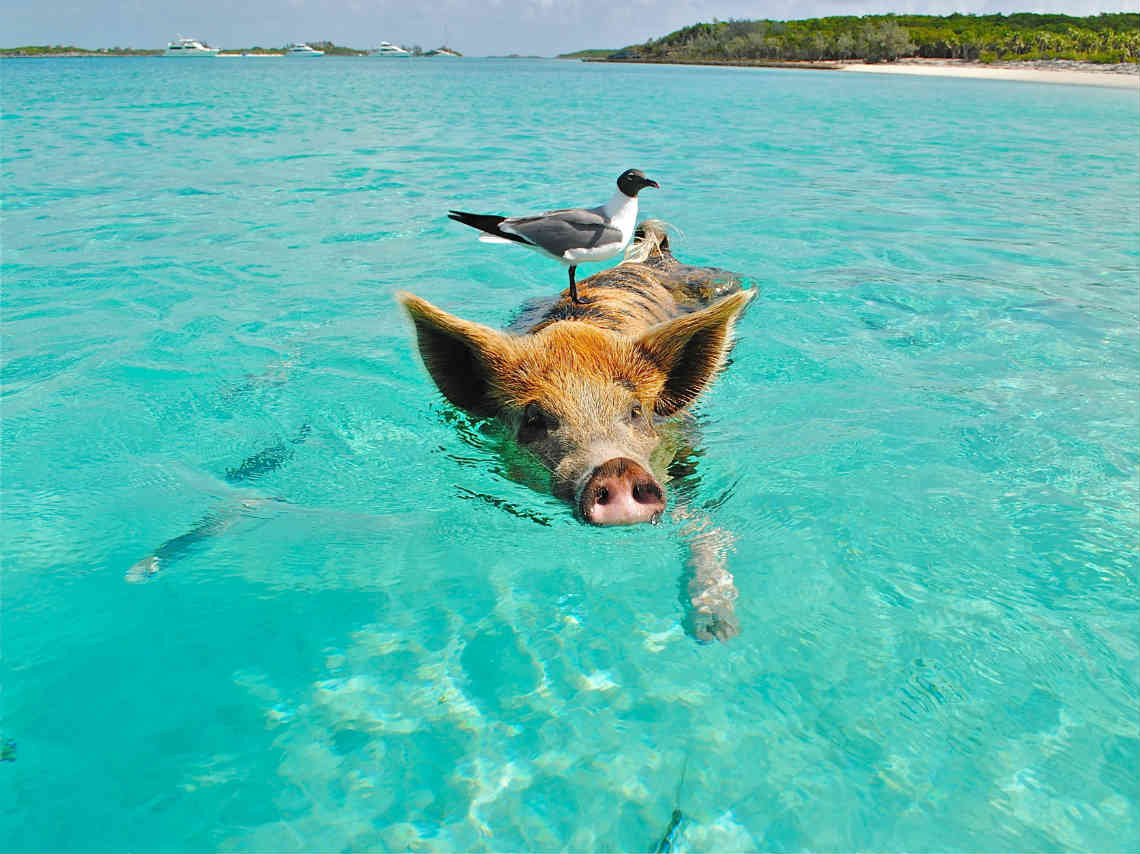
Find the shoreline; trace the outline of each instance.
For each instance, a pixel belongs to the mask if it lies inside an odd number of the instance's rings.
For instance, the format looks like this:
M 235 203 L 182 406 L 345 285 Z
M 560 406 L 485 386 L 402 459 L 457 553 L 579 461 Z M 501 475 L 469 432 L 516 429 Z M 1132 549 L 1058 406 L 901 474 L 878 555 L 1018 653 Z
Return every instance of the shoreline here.
M 632 58 L 626 59 L 596 58 L 584 58 L 578 61 L 617 64 L 695 65 L 704 66 L 762 68 L 781 68 L 797 70 L 828 70 L 833 71 L 842 70 L 843 61 L 803 61 L 759 60 L 681 59 Z
M 1069 60 L 1029 60 L 1022 62 L 997 62 L 989 64 L 964 60 L 905 58 L 894 62 L 868 63 L 856 60 L 802 61 L 688 59 L 678 60 L 652 59 L 585 59 L 581 61 L 629 64 L 687 65 L 829 71 L 1002 80 L 1009 81 L 1140 89 L 1140 65 L 1107 65 Z
M 909 58 L 890 63 L 869 64 L 860 62 L 843 62 L 838 65 L 838 69 L 846 72 L 998 80 L 1055 84 L 1140 89 L 1140 67 L 1102 66 L 1092 63 L 1063 60 L 1049 60 L 1027 61 L 1023 63 L 1009 62 L 988 64 L 961 60 L 923 59 Z

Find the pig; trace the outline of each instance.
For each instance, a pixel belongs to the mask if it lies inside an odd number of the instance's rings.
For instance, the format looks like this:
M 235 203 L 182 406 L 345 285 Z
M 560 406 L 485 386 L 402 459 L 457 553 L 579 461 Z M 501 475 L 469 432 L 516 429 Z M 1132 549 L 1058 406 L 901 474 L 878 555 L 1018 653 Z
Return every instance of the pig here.
M 567 502 L 580 521 L 596 527 L 658 522 L 669 506 L 668 467 L 686 447 L 685 417 L 689 408 L 724 366 L 732 345 L 734 325 L 754 296 L 728 271 L 683 265 L 674 258 L 662 223 L 646 221 L 626 261 L 583 282 L 583 303 L 574 303 L 568 289 L 549 307 L 524 313 L 512 329 L 501 331 L 458 317 L 409 292 L 396 295 L 412 321 L 420 357 L 437 388 L 450 403 L 477 419 L 493 419 L 548 471 L 553 494 Z M 734 612 L 735 586 L 724 565 L 731 538 L 693 510 L 680 507 L 673 510 L 691 547 L 688 627 L 699 640 L 728 639 L 739 631 Z

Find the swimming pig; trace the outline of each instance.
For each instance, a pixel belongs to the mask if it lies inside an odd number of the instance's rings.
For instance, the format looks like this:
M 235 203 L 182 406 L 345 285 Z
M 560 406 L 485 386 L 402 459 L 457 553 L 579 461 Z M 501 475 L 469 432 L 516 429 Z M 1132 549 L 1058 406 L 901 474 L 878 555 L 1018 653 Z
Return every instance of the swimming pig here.
M 414 321 L 421 354 L 436 384 L 451 402 L 476 416 L 497 418 L 521 448 L 548 470 L 554 491 L 571 503 L 580 519 L 599 526 L 656 520 L 668 506 L 668 465 L 686 454 L 688 437 L 682 416 L 724 363 L 729 349 L 733 324 L 752 297 L 728 271 L 682 265 L 672 257 L 663 228 L 651 221 L 644 223 L 632 257 L 609 271 L 591 277 L 587 303 L 573 304 L 565 292 L 559 301 L 525 309 L 509 334 L 459 319 L 408 293 L 399 297 Z M 733 538 L 699 511 L 675 505 L 671 511 L 689 548 L 683 597 L 690 631 L 700 640 L 727 639 L 739 632 L 734 610 L 736 590 L 724 563 Z M 291 512 L 322 512 L 244 490 L 206 516 L 195 528 L 162 544 L 126 571 L 127 582 L 155 580 L 167 563 L 201 546 L 242 518 L 268 507 Z M 242 487 L 285 465 L 311 433 L 307 424 L 295 438 L 260 451 L 226 472 L 226 482 Z
M 546 310 L 526 312 L 512 331 L 503 332 L 454 316 L 412 293 L 397 295 L 413 322 L 420 355 L 436 386 L 451 403 L 476 417 L 497 419 L 520 447 L 530 451 L 550 473 L 553 493 L 568 502 L 582 521 L 596 526 L 655 522 L 668 506 L 667 469 L 686 441 L 680 420 L 726 362 L 735 322 L 753 297 L 730 272 L 685 266 L 673 259 L 662 224 L 648 220 L 639 231 L 640 239 L 624 263 L 589 278 L 584 303 L 573 303 L 568 290 Z M 724 535 L 683 509 L 691 521 L 694 576 L 688 587 L 697 618 L 696 635 L 724 637 L 737 633 L 731 604 L 736 592 L 723 566 Z

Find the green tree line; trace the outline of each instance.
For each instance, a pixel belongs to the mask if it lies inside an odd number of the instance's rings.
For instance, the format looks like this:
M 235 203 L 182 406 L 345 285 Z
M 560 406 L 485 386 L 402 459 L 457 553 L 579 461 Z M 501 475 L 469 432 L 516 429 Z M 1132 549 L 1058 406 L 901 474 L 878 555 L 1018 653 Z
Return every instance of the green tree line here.
M 909 15 L 841 16 L 789 21 L 757 20 L 730 20 L 696 24 L 643 44 L 627 47 L 611 55 L 612 59 L 687 60 L 841 60 L 892 61 L 904 56 L 990 61 L 999 60 L 1066 59 L 1108 63 L 1140 61 L 1140 13 L 1110 13 L 1085 17 L 1051 14 L 1018 13 L 1007 15 Z
M 0 56 L 23 57 L 49 56 L 58 55 L 97 56 L 147 56 L 161 54 L 162 49 L 140 49 L 116 47 L 91 50 L 69 45 L 29 45 L 16 47 L 0 49 Z

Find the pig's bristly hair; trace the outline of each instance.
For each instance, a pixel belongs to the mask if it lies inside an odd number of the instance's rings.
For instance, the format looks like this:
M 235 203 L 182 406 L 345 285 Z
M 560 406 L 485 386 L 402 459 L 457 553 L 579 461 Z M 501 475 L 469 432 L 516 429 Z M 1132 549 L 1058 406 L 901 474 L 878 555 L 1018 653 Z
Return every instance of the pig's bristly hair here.
M 624 255 L 622 264 L 631 263 L 641 264 L 646 262 L 655 254 L 670 253 L 668 230 L 673 227 L 661 220 L 653 219 L 647 219 L 640 224 L 635 232 L 634 239 L 626 249 Z
M 640 399 L 652 404 L 658 415 L 670 417 L 692 403 L 724 365 L 732 343 L 733 325 L 755 292 L 737 290 L 711 302 L 694 301 L 677 269 L 683 268 L 688 278 L 706 268 L 684 268 L 671 256 L 665 223 L 648 219 L 638 228 L 638 242 L 624 262 L 584 281 L 585 303 L 573 303 L 567 291 L 525 335 L 510 335 L 451 315 L 414 295 L 402 293 L 397 296 L 412 318 L 422 358 L 435 383 L 447 399 L 460 408 L 481 417 L 521 407 L 531 400 L 561 400 L 564 407 L 588 406 L 590 401 L 566 398 L 593 394 L 587 389 L 595 380 L 600 389 L 617 380 L 629 381 Z

